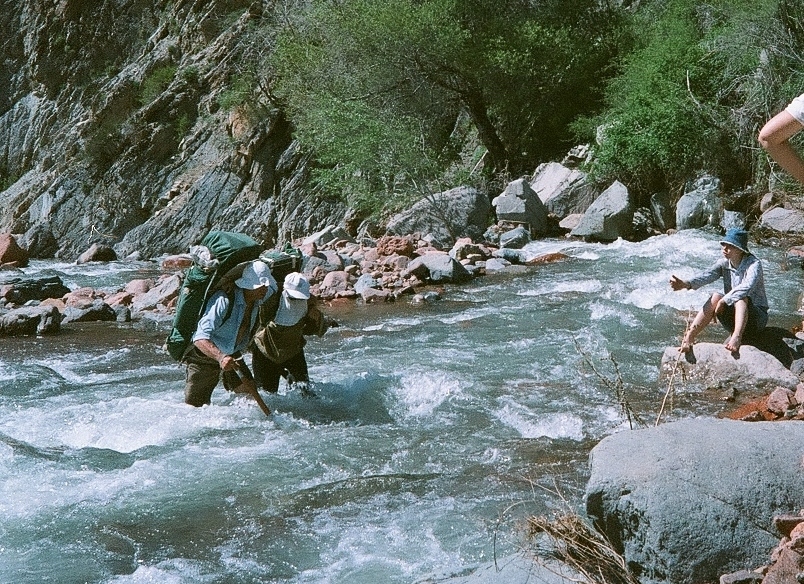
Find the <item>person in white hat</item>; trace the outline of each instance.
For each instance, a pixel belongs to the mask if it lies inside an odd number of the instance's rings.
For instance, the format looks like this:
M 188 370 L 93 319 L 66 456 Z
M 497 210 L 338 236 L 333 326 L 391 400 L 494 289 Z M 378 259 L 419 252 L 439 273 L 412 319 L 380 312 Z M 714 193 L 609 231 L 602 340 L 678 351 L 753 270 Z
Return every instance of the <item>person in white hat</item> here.
M 261 261 L 253 261 L 244 268 L 240 277 L 235 280 L 232 295 L 221 289 L 209 298 L 192 339 L 192 345 L 183 359 L 187 364 L 187 373 L 185 387 L 185 402 L 198 407 L 211 403 L 211 395 L 223 374 L 224 384 L 229 390 L 241 382 L 236 373 L 241 352 L 249 346 L 259 325 L 259 314 L 261 306 L 279 289 L 268 265 Z
M 298 387 L 304 396 L 315 396 L 309 386 L 308 366 L 304 352 L 306 342 L 305 335 L 323 335 L 333 322 L 326 320 L 311 298 L 310 285 L 304 275 L 293 271 L 284 278 L 282 293 L 277 297 L 278 301 L 269 302 L 264 305 L 260 315 L 263 326 L 255 335 L 252 362 L 255 380 L 258 386 L 273 394 L 278 391 L 280 378 L 285 376 L 292 387 Z

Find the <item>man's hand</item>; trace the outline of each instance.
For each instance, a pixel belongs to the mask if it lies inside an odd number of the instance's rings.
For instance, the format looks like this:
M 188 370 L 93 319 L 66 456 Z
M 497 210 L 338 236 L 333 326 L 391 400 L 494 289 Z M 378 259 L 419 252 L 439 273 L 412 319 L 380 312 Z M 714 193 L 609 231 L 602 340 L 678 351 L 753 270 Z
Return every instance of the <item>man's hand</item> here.
M 222 370 L 227 371 L 236 370 L 237 366 L 235 359 L 230 355 L 223 355 L 219 360 L 219 364 Z
M 688 289 L 690 287 L 688 283 L 680 279 L 676 275 L 672 275 L 669 282 L 672 289 L 676 291 L 684 289 Z

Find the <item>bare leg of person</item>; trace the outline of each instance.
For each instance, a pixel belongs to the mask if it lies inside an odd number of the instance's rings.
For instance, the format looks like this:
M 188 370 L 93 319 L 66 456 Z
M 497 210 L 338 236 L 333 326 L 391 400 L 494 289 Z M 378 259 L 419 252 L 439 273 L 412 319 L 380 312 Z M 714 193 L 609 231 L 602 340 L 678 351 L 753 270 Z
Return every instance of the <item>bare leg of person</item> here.
M 705 303 L 694 319 L 688 330 L 686 332 L 679 348 L 679 352 L 686 353 L 691 350 L 697 336 L 712 320 L 714 316 L 714 308 L 723 296 L 716 293 Z
M 760 132 L 758 138 L 760 144 L 780 166 L 800 182 L 804 183 L 804 161 L 789 142 L 790 138 L 802 130 L 802 124 L 786 111 L 782 111 L 767 122 Z
M 735 313 L 735 324 L 733 334 L 725 341 L 725 348 L 733 353 L 738 353 L 741 346 L 741 341 L 747 322 L 747 317 L 748 301 L 745 299 L 737 301 L 734 305 Z

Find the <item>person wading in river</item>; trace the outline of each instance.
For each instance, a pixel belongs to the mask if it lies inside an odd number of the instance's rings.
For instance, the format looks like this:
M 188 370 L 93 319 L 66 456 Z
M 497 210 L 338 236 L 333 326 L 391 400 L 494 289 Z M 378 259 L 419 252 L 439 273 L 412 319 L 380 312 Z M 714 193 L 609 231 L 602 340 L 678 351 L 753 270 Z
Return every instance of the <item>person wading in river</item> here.
M 304 397 L 315 397 L 314 393 L 309 386 L 308 366 L 305 358 L 304 347 L 306 343 L 305 335 L 322 336 L 329 327 L 337 324 L 324 318 L 311 296 L 309 281 L 299 272 L 292 272 L 284 278 L 282 294 L 271 299 L 263 305 L 260 316 L 263 326 L 255 335 L 252 356 L 254 376 L 258 386 L 272 393 L 277 393 L 280 377 L 286 377 L 291 387 L 298 388 Z
M 222 375 L 225 388 L 258 395 L 252 379 L 242 379 L 236 374 L 245 367 L 241 359 L 241 353 L 251 342 L 259 323 L 258 315 L 261 307 L 278 288 L 268 265 L 261 261 L 255 261 L 245 267 L 242 274 L 234 283 L 234 289 L 231 297 L 223 289 L 211 296 L 199 321 L 192 339 L 192 345 L 183 359 L 187 364 L 187 371 L 185 387 L 185 402 L 196 407 L 211 403 L 211 396 Z
M 764 279 L 761 261 L 748 251 L 748 233 L 740 229 L 729 229 L 721 243 L 723 257 L 707 270 L 686 281 L 679 279 L 676 275 L 671 276 L 670 285 L 674 291 L 685 289 L 697 289 L 718 279 L 723 278 L 724 294 L 713 293 L 698 313 L 684 336 L 679 351 L 685 353 L 691 351 L 697 335 L 715 318 L 732 333 L 724 344 L 726 349 L 734 353 L 738 353 L 744 337 L 749 338 L 754 337 L 766 326 L 768 318 L 768 305 L 764 284 Z

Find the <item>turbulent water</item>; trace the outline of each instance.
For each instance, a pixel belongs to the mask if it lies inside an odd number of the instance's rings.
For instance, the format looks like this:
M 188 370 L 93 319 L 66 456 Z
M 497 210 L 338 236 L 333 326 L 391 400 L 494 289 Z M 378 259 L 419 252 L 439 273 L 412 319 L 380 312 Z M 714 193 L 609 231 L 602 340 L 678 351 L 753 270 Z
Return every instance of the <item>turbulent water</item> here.
M 535 242 L 526 249 L 532 255 L 558 251 L 569 256 L 565 261 L 477 279 L 465 286 L 448 286 L 440 303 L 355 306 L 334 315 L 342 325 L 309 342 L 307 351 L 317 399 L 305 399 L 285 389 L 265 399 L 275 413 L 269 419 L 248 399 L 216 389 L 211 406 L 197 409 L 182 404 L 183 371 L 160 349 L 167 323 L 156 319 L 124 324 L 66 325 L 58 337 L 0 340 L 0 582 L 185 583 L 275 582 L 372 584 L 435 581 L 522 548 L 525 539 L 522 522 L 526 516 L 582 507 L 588 452 L 603 436 L 630 428 L 614 390 L 621 383 L 636 415 L 652 426 L 666 389 L 657 374 L 663 348 L 678 343 L 689 315 L 716 287 L 673 293 L 667 283 L 672 272 L 683 278 L 719 258 L 718 237 L 697 230 L 640 242 L 600 245 L 554 240 Z M 770 324 L 789 328 L 802 319 L 796 312 L 802 272 L 786 269 L 783 250 L 759 246 L 753 251 L 763 260 L 771 305 Z M 111 289 L 149 272 L 147 263 L 82 266 L 36 263 L 26 273 L 55 270 L 71 288 L 86 285 Z M 720 413 L 724 403 L 700 388 L 682 385 L 665 420 Z M 726 333 L 713 326 L 700 339 L 722 341 Z

